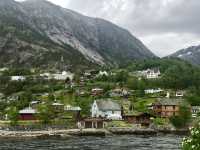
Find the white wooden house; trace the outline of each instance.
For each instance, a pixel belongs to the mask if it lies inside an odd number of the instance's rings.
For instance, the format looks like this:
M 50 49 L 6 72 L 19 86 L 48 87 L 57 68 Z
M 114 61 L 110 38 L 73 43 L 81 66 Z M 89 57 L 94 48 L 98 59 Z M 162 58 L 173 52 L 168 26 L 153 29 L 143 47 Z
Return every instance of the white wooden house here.
M 26 77 L 24 76 L 11 76 L 11 80 L 14 81 L 22 81 L 26 80 Z
M 160 77 L 161 73 L 159 69 L 160 68 L 152 68 L 154 69 L 149 69 L 141 71 L 138 71 L 138 75 L 141 76 L 143 76 L 148 79 L 156 79 Z
M 147 89 L 145 90 L 145 94 L 151 94 L 163 92 L 163 90 L 159 88 L 157 89 Z
M 98 118 L 100 117 L 113 120 L 121 120 L 122 118 L 121 110 L 121 106 L 116 102 L 112 100 L 108 99 L 110 100 L 95 100 L 93 104 L 92 105 L 91 111 L 92 113 L 92 117 Z

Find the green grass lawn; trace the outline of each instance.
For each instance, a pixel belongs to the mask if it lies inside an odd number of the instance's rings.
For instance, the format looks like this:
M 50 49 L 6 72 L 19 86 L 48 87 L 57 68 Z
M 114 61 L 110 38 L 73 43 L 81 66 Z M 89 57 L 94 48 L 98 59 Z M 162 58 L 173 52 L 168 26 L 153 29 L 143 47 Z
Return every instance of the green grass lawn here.
M 147 112 L 148 110 L 147 106 L 150 104 L 154 103 L 156 100 L 155 98 L 139 98 L 135 101 L 137 102 L 134 102 L 134 109 L 141 112 Z
M 122 127 L 120 128 L 127 127 L 133 127 L 133 125 L 128 123 L 124 121 L 113 121 L 109 122 L 107 127 Z

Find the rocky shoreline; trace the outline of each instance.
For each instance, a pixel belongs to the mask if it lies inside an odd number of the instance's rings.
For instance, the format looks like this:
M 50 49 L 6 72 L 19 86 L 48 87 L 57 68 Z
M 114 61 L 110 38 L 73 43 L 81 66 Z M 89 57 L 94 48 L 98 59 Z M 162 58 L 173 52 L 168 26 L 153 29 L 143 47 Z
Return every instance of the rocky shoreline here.
M 162 130 L 146 129 L 142 129 L 124 128 L 111 128 L 107 129 L 77 129 L 61 130 L 57 130 L 39 131 L 10 131 L 0 130 L 0 138 L 3 139 L 31 139 L 35 138 L 38 139 L 51 138 L 49 137 L 69 138 L 73 136 L 97 136 L 116 135 L 130 134 L 143 135 L 156 135 L 161 133 L 162 134 L 180 134 L 187 135 L 189 131 L 184 129 L 185 130 Z

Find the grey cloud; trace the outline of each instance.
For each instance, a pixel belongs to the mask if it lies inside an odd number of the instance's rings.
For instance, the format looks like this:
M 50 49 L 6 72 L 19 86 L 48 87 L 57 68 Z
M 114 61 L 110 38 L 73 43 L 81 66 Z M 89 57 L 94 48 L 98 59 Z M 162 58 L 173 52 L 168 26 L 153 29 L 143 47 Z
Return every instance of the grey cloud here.
M 200 24 L 200 17 L 199 13 L 200 5 L 200 0 L 108 0 L 71 0 L 68 7 L 76 10 L 90 16 L 104 18 L 113 22 L 121 26 L 126 28 L 141 39 L 143 40 L 146 45 L 160 56 L 166 55 L 177 50 L 190 45 L 191 44 L 199 44 L 200 32 L 199 26 Z M 181 36 L 187 36 L 184 38 Z

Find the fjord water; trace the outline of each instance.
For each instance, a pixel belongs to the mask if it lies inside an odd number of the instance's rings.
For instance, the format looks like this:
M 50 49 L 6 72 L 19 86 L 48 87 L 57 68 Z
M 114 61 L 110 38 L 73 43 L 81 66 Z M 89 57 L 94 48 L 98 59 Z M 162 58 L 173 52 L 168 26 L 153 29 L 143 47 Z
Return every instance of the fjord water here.
M 184 136 L 170 135 L 149 136 L 133 135 L 121 135 L 117 136 L 95 137 L 89 136 L 91 137 L 74 137 L 66 139 L 55 138 L 39 140 L 40 139 L 30 140 L 5 140 L 0 141 L 0 150 L 14 149 L 15 150 L 180 150 L 180 146 L 181 140 Z

